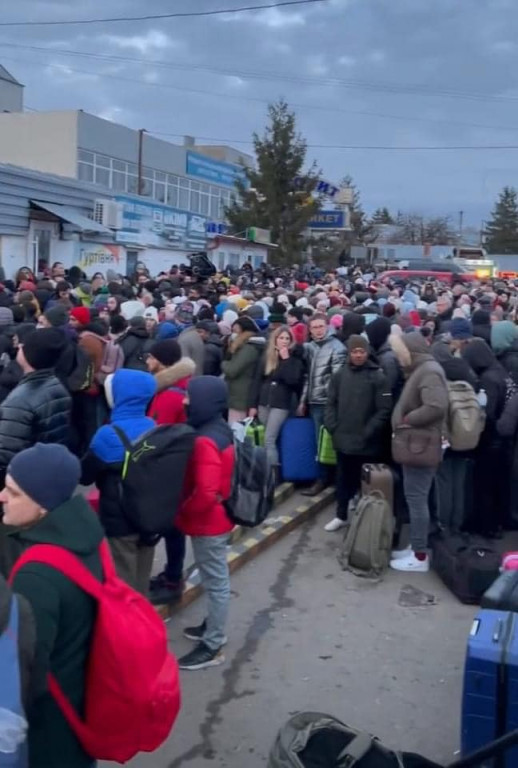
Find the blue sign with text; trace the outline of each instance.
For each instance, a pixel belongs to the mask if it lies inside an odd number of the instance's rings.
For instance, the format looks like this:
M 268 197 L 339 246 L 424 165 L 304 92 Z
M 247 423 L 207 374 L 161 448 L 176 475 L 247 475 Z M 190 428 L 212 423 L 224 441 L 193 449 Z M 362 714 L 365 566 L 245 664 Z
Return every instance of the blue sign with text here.
M 308 223 L 308 228 L 317 230 L 328 229 L 343 229 L 345 226 L 345 219 L 344 212 L 339 210 L 320 210 Z
M 241 180 L 244 184 L 248 183 L 243 169 L 236 165 L 213 159 L 204 155 L 193 152 L 187 152 L 186 167 L 186 172 L 188 176 L 194 177 L 214 184 L 231 188 L 235 187 L 236 180 Z
M 123 228 L 117 232 L 117 242 L 165 248 L 192 250 L 202 250 L 206 247 L 208 218 L 203 216 L 142 199 L 141 197 L 118 196 L 114 199 L 123 204 Z

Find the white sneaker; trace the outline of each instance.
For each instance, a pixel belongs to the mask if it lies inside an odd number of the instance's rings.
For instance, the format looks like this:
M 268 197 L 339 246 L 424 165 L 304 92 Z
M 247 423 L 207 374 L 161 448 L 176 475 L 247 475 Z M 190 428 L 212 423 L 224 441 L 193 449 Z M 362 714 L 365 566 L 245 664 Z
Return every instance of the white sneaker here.
M 393 550 L 391 553 L 391 560 L 400 560 L 408 557 L 408 556 L 412 551 L 411 545 L 410 545 L 404 549 L 400 550 Z
M 324 530 L 328 532 L 335 532 L 347 525 L 347 522 L 336 517 L 324 526 Z
M 405 556 L 399 559 L 395 559 L 390 562 L 390 567 L 395 570 L 406 572 L 428 572 L 430 568 L 429 556 L 426 556 L 425 560 L 417 560 L 413 551 L 412 551 Z

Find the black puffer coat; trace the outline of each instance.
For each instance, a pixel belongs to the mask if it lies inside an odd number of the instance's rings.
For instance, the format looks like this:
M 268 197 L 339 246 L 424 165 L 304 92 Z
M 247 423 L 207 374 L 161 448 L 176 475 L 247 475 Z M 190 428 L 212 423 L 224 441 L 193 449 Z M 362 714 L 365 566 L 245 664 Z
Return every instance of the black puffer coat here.
M 6 468 L 14 455 L 38 442 L 66 444 L 69 439 L 71 408 L 71 397 L 50 368 L 26 374 L 0 407 L 0 479 L 3 484 Z
M 130 327 L 128 330 L 117 342 L 122 348 L 124 355 L 124 368 L 146 372 L 148 371 L 146 360 L 146 355 L 153 342 L 150 339 L 148 331 L 144 328 L 136 327 Z

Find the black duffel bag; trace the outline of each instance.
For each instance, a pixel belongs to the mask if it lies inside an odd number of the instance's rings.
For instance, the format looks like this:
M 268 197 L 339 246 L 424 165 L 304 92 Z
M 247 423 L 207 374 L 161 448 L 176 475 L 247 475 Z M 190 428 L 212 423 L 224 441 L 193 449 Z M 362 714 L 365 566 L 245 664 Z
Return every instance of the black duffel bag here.
M 270 753 L 267 768 L 445 768 L 440 765 L 414 753 L 392 751 L 383 746 L 379 741 L 367 733 L 355 730 L 330 715 L 312 712 L 302 712 L 293 716 L 280 730 Z M 481 749 L 472 755 L 461 759 L 448 768 L 482 768 L 488 759 L 504 753 L 508 749 L 518 744 L 518 729 Z

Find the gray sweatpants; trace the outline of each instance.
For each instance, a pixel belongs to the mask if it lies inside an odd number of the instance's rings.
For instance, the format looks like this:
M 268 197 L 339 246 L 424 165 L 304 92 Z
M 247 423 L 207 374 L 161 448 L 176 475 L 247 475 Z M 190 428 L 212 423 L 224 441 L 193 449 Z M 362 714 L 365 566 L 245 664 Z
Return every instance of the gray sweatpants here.
M 436 473 L 436 468 L 420 467 L 411 467 L 403 464 L 403 472 L 404 494 L 408 505 L 410 518 L 410 542 L 414 552 L 425 552 L 428 547 L 428 540 L 430 520 L 430 513 L 428 504 L 430 489 Z
M 283 424 L 290 412 L 287 410 L 263 406 L 259 406 L 258 411 L 259 420 L 265 427 L 265 447 L 268 458 L 274 466 L 279 465 L 279 456 L 277 446 L 277 440 Z
M 229 570 L 227 560 L 227 544 L 230 537 L 226 534 L 215 536 L 192 536 L 191 540 L 195 563 L 199 570 L 201 582 L 207 597 L 207 628 L 202 641 L 213 651 L 219 650 L 224 642 L 230 597 L 230 585 Z

